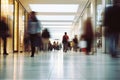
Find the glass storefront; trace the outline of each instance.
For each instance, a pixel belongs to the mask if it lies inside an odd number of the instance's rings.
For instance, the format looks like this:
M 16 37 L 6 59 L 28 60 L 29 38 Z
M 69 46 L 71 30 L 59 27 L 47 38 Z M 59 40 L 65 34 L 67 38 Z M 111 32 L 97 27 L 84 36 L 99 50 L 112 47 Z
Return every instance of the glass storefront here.
M 8 38 L 7 47 L 8 53 L 19 52 L 19 51 L 23 51 L 23 47 L 24 47 L 23 43 L 24 35 L 24 30 L 27 25 L 26 26 L 27 21 L 27 17 L 28 13 L 27 12 L 23 7 L 18 0 L 1 0 L 0 3 L 1 4 L 0 7 L 1 11 L 0 9 L 0 16 L 5 16 L 7 19 L 7 23 L 9 26 L 11 36 L 12 37 Z M 2 40 L 0 40 L 0 53 L 3 53 L 2 48 L 3 50 L 2 44 L 3 46 Z
M 96 33 L 95 31 L 96 39 L 96 43 L 97 51 L 99 49 L 100 50 L 101 48 L 101 52 L 104 52 L 105 46 L 103 45 L 105 37 L 104 39 L 104 33 L 102 32 L 103 28 L 102 26 L 103 20 L 103 14 L 104 8 L 104 4 L 103 0 L 97 0 L 96 7 Z
M 108 47 L 106 47 L 107 44 L 104 32 L 105 28 L 104 26 L 103 28 L 103 20 L 105 7 L 111 6 L 112 4 L 112 0 L 97 0 L 96 9 L 96 37 L 97 41 L 96 44 L 97 48 L 100 48 L 103 53 L 107 53 L 108 51 Z
M 23 41 L 24 37 L 24 33 L 25 23 L 25 10 L 21 4 L 19 2 L 19 26 L 18 24 L 19 28 L 19 32 L 18 45 L 19 51 L 22 52 L 24 47 L 24 42 Z
M 14 20 L 15 18 L 14 27 L 14 42 L 13 40 L 14 44 L 14 50 L 13 48 L 14 52 L 18 52 L 18 30 L 19 32 L 18 28 L 19 24 L 18 26 L 18 18 L 19 14 L 18 13 L 19 11 L 18 6 L 19 8 L 19 3 L 15 0 L 15 11 L 14 16 L 15 14 Z

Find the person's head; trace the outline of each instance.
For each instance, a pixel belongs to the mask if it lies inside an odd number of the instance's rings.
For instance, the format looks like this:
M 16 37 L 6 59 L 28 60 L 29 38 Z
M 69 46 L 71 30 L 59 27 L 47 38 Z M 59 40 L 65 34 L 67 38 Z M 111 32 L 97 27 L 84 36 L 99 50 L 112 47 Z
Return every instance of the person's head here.
M 91 31 L 92 25 L 91 17 L 89 17 L 85 19 L 87 20 L 84 21 L 84 23 L 83 29 L 86 31 L 88 31 L 89 28 Z
M 49 29 L 45 28 L 44 31 L 48 32 L 48 30 Z
M 36 12 L 32 11 L 31 10 L 30 15 L 31 17 L 36 15 Z
M 75 38 L 77 38 L 77 35 L 75 35 Z
M 30 17 L 30 19 L 35 20 L 36 20 L 36 13 L 37 12 L 31 11 L 29 15 Z
M 91 17 L 88 17 L 86 20 L 86 24 L 91 24 Z
M 65 35 L 67 35 L 67 32 L 65 32 Z

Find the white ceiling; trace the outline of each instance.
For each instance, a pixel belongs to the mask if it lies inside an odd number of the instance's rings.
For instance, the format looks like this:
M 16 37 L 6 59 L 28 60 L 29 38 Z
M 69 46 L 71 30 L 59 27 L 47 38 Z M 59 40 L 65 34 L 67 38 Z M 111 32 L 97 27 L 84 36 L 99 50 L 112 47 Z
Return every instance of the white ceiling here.
M 51 37 L 54 39 L 61 39 L 63 34 L 65 33 L 63 32 L 68 32 L 68 36 L 69 35 L 72 28 L 78 19 L 87 2 L 88 1 L 90 0 L 20 0 L 20 1 L 28 12 L 30 12 L 32 9 L 32 11 L 36 11 L 37 13 L 37 17 L 41 22 L 43 26 L 43 27 L 47 27 L 49 30 L 51 34 Z M 76 6 L 78 6 L 77 10 L 76 7 Z M 37 6 L 34 5 L 37 4 Z M 72 6 L 72 7 L 70 6 L 71 4 Z M 61 10 L 65 9 L 64 10 L 64 11 Z M 60 6 L 63 5 L 65 6 Z

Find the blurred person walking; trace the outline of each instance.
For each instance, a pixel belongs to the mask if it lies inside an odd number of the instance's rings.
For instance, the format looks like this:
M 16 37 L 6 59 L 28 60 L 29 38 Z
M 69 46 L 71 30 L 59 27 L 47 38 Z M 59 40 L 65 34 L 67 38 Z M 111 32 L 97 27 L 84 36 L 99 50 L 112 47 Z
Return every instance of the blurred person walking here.
M 87 53 L 85 54 L 89 55 L 90 54 L 93 42 L 94 35 L 93 30 L 93 26 L 91 20 L 91 18 L 89 16 L 84 22 L 83 28 L 83 32 L 84 38 L 87 43 Z
M 47 28 L 45 28 L 42 32 L 42 37 L 43 47 L 43 51 L 48 51 L 48 46 L 49 42 L 50 34 Z
M 73 46 L 73 50 L 76 52 L 77 52 L 78 46 L 78 39 L 76 34 L 73 39 L 73 44 L 74 42 Z
M 6 22 L 6 18 L 2 16 L 1 18 L 0 25 L 0 38 L 2 38 L 3 42 L 3 53 L 4 55 L 8 55 L 7 50 L 7 38 L 10 36 L 8 24 Z
M 108 49 L 109 47 L 109 52 L 112 58 L 113 57 L 119 57 L 117 55 L 117 51 L 119 36 L 120 30 L 119 26 L 120 28 L 120 0 L 113 0 L 113 5 L 108 7 L 105 9 L 104 18 L 103 26 L 105 26 L 105 35 L 107 39 L 108 44 L 107 45 Z
M 62 38 L 63 48 L 63 52 L 67 52 L 68 48 L 68 44 L 69 36 L 68 37 L 67 32 L 65 32 Z
M 30 39 L 31 47 L 31 52 L 32 50 L 31 55 L 31 57 L 34 57 L 35 49 L 36 46 L 40 46 L 41 42 L 41 40 L 39 39 L 41 36 L 41 27 L 39 23 L 39 22 L 36 17 L 36 13 L 33 11 L 31 12 L 30 13 L 28 23 L 28 27 L 27 31 L 29 35 Z

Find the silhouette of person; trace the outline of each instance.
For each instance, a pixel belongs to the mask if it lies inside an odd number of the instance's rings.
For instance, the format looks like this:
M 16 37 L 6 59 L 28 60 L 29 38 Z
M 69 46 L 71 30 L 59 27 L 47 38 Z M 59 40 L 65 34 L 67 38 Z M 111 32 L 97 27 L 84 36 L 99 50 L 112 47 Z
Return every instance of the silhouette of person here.
M 113 0 L 113 5 L 108 7 L 105 9 L 104 18 L 103 24 L 106 28 L 105 29 L 105 36 L 106 34 L 108 44 L 107 45 L 109 49 L 111 56 L 112 57 L 117 57 L 117 50 L 116 52 L 117 49 L 119 37 L 120 30 L 119 26 L 120 28 L 120 0 Z
M 46 51 L 48 50 L 48 46 L 49 42 L 50 34 L 47 28 L 45 28 L 42 32 L 42 38 L 43 46 L 43 50 Z
M 76 34 L 73 39 L 73 44 L 74 42 L 73 49 L 73 50 L 77 52 L 78 46 L 78 39 Z
M 31 53 L 31 57 L 34 57 L 35 49 L 35 47 L 40 45 L 39 42 L 41 43 L 42 42 L 38 41 L 38 36 L 40 36 L 41 31 L 41 27 L 39 23 L 39 22 L 36 17 L 36 13 L 33 11 L 31 12 L 30 13 L 28 23 L 28 29 L 27 30 L 30 37 L 31 47 L 32 52 Z M 40 39 L 39 38 L 39 40 L 40 40 Z
M 93 28 L 91 20 L 91 17 L 88 17 L 84 22 L 83 31 L 84 31 L 83 35 L 84 33 L 84 38 L 86 42 L 87 40 L 87 53 L 85 54 L 89 54 L 91 51 L 93 40 L 94 36 L 93 32 Z
M 67 32 L 65 32 L 62 38 L 63 48 L 63 52 L 67 52 L 68 48 L 68 44 L 69 36 L 68 37 Z
M 0 38 L 2 38 L 3 42 L 3 53 L 4 55 L 8 55 L 7 50 L 7 37 L 11 36 L 10 35 L 9 32 L 9 28 L 7 23 L 6 22 L 6 18 L 2 16 L 1 18 L 0 25 Z

